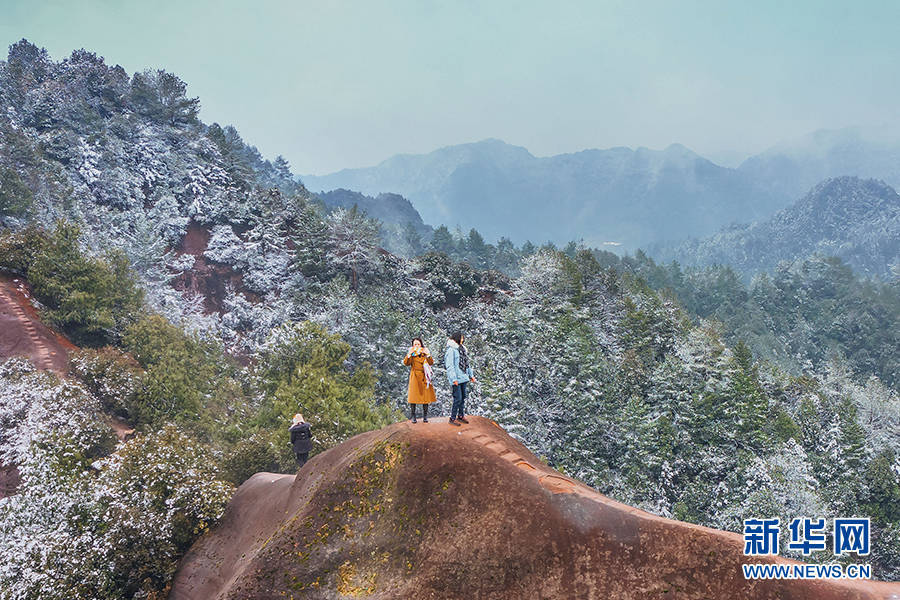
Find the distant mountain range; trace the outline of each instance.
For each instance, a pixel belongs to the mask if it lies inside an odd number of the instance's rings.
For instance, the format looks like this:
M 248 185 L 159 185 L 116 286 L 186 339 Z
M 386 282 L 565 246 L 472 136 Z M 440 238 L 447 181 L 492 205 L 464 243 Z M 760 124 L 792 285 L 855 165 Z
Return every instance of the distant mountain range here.
M 580 239 L 591 246 L 618 245 L 627 250 L 677 240 L 709 236 L 728 224 L 763 220 L 789 204 L 824 178 L 848 175 L 879 178 L 892 185 L 900 185 L 900 144 L 856 128 L 824 130 L 778 145 L 743 162 L 737 169 L 722 167 L 677 143 L 663 150 L 615 148 L 536 158 L 525 149 L 494 139 L 442 148 L 423 155 L 397 155 L 369 168 L 347 169 L 327 175 L 301 177 L 309 190 L 351 189 L 373 197 L 383 192 L 399 193 L 409 199 L 427 224 L 477 229 L 490 241 L 506 235 L 515 241 L 552 241 L 559 244 Z
M 858 128 L 845 128 L 836 130 L 821 130 L 791 141 L 781 143 L 770 149 L 744 161 L 738 169 L 775 195 L 794 200 L 825 179 L 842 176 L 854 176 L 879 179 L 894 187 L 900 187 L 900 138 L 888 132 L 881 132 Z
M 813 253 L 839 257 L 863 275 L 885 278 L 893 276 L 892 267 L 900 264 L 900 196 L 892 187 L 881 181 L 854 177 L 841 177 L 826 180 L 816 186 L 799 201 L 768 219 L 748 225 L 733 226 L 703 240 L 694 240 L 672 247 L 651 247 L 651 253 L 662 261 L 676 260 L 685 264 L 701 265 L 726 264 L 748 277 L 758 271 L 770 270 L 780 262 L 806 258 Z
M 474 226 L 490 241 L 505 235 L 517 242 L 525 241 L 562 243 L 580 239 L 595 247 L 611 242 L 632 248 L 655 241 L 712 233 L 722 225 L 737 220 L 750 220 L 772 213 L 786 203 L 737 170 L 720 167 L 678 144 L 661 151 L 621 148 L 585 151 L 544 158 L 533 157 L 527 150 L 493 139 L 475 143 L 443 148 L 426 155 L 398 155 L 368 169 L 349 169 L 322 177 L 307 176 L 302 179 L 310 190 L 345 188 L 371 195 L 389 191 L 399 193 L 410 199 L 426 223 L 458 226 L 465 232 Z

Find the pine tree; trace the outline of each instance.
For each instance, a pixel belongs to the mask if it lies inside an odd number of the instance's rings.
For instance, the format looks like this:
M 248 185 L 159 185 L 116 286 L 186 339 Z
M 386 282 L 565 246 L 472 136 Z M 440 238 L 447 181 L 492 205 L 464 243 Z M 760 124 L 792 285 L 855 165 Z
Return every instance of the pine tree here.
M 404 243 L 408 250 L 409 256 L 412 257 L 420 256 L 424 251 L 424 247 L 421 236 L 412 223 L 408 221 L 403 224 L 402 237 Z
M 40 48 L 24 39 L 10 45 L 7 61 L 7 68 L 9 87 L 8 92 L 10 99 L 18 106 L 22 106 L 29 91 L 40 86 L 51 73 L 53 68 L 52 62 L 46 49 Z
M 221 154 L 225 169 L 237 186 L 243 189 L 249 189 L 255 180 L 252 166 L 246 160 L 243 154 L 244 142 L 235 128 L 229 125 L 223 128 L 217 123 L 213 123 L 207 130 L 207 135 L 217 146 Z
M 768 400 L 759 385 L 751 351 L 742 341 L 738 341 L 733 350 L 732 365 L 728 398 L 728 402 L 733 404 L 735 408 L 736 426 L 742 440 L 752 448 L 759 450 L 768 443 L 766 424 L 769 411 Z
M 743 340 L 738 340 L 733 349 L 734 362 L 741 372 L 749 376 L 755 376 L 755 370 L 753 364 L 753 356 L 751 351 Z
M 332 270 L 327 261 L 328 247 L 328 225 L 322 217 L 319 211 L 314 205 L 307 203 L 301 207 L 295 218 L 295 226 L 290 230 L 289 238 L 295 249 L 291 267 L 300 271 L 304 276 L 325 281 L 332 275 Z
M 879 453 L 868 465 L 864 473 L 866 514 L 871 514 L 879 523 L 900 523 L 900 476 L 895 469 L 897 462 L 895 449 L 887 448 Z
M 858 421 L 856 407 L 848 396 L 843 396 L 837 411 L 840 425 L 841 467 L 848 473 L 859 473 L 867 459 L 865 447 L 865 431 Z
M 338 208 L 330 214 L 327 220 L 328 231 L 329 257 L 331 262 L 349 271 L 351 287 L 354 291 L 358 291 L 360 273 L 373 274 L 373 271 L 377 268 L 375 251 L 378 243 L 378 222 L 368 218 L 355 206 L 349 210 Z
M 470 263 L 477 268 L 485 268 L 489 262 L 489 247 L 485 242 L 483 238 L 479 232 L 473 228 L 470 231 L 465 241 L 466 256 Z
M 819 413 L 813 396 L 809 394 L 805 394 L 801 400 L 798 412 L 797 422 L 800 432 L 800 442 L 807 453 L 813 456 L 818 456 L 822 454 L 823 428 L 819 417 Z
M 495 268 L 511 276 L 516 276 L 518 272 L 519 255 L 512 241 L 505 237 L 501 237 L 497 244 L 496 253 L 494 261 Z
M 23 182 L 14 169 L 8 168 L 0 165 L 0 220 L 5 216 L 21 217 L 26 216 L 31 209 L 33 201 L 33 195 L 31 191 Z
M 289 162 L 282 156 L 278 155 L 275 160 L 273 165 L 276 176 L 281 179 L 286 180 L 292 180 L 293 178 L 290 168 Z
M 456 250 L 456 244 L 451 234 L 445 225 L 440 225 L 434 232 L 429 245 L 435 252 L 442 252 L 448 255 L 453 255 Z
M 176 76 L 163 70 L 147 70 L 142 73 L 136 73 L 132 79 L 131 100 L 137 112 L 173 126 L 181 124 L 196 124 L 199 111 L 199 98 L 186 98 L 186 84 Z

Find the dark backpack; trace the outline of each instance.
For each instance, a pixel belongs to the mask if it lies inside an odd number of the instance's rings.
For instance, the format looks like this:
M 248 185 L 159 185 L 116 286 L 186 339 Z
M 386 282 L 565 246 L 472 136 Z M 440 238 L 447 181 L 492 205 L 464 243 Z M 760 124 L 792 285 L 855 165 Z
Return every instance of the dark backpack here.
M 291 441 L 294 451 L 300 453 L 309 452 L 311 448 L 311 432 L 309 424 L 304 422 L 293 426 L 290 428 L 291 436 Z

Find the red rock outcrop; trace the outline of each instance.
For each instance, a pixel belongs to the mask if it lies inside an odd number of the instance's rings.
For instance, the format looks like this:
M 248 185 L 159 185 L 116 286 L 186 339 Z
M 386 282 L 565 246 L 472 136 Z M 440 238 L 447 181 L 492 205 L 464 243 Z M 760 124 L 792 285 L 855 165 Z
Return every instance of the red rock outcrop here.
M 22 356 L 31 360 L 37 368 L 50 370 L 63 374 L 67 371 L 68 359 L 68 352 L 77 348 L 71 342 L 42 323 L 29 299 L 30 295 L 28 287 L 23 280 L 0 275 L 0 361 L 16 356 Z
M 0 465 L 0 499 L 10 496 L 16 493 L 16 491 L 21 481 L 20 475 L 17 467 L 9 465 Z
M 172 285 L 176 290 L 202 296 L 204 311 L 208 314 L 223 312 L 228 286 L 243 294 L 250 302 L 259 302 L 258 296 L 245 289 L 242 276 L 229 265 L 218 263 L 209 259 L 204 255 L 211 237 L 210 229 L 191 220 L 184 237 L 175 251 L 179 254 L 189 254 L 195 257 L 194 266 L 173 278 Z
M 296 476 L 259 473 L 240 487 L 218 528 L 197 541 L 180 565 L 169 599 L 174 600 L 309 598 L 432 599 L 725 599 L 884 600 L 900 598 L 900 584 L 871 582 L 744 580 L 741 563 L 748 562 L 740 535 L 661 518 L 611 500 L 542 464 L 535 456 L 490 420 L 471 417 L 471 425 L 456 428 L 439 418 L 428 424 L 400 423 L 355 437 L 309 461 Z M 776 557 L 767 562 L 792 563 Z

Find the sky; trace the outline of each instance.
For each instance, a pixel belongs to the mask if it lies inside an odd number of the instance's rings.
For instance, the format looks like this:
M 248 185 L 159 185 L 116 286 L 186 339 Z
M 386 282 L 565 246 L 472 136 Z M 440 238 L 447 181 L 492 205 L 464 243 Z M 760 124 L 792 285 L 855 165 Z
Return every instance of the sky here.
M 424 153 L 443 146 L 494 138 L 525 147 L 538 156 L 617 146 L 661 148 L 677 142 L 725 164 L 821 128 L 896 126 L 900 121 L 900 2 L 890 1 L 602 1 L 545 2 L 485 0 L 427 1 L 273 1 L 155 2 L 0 0 L 0 42 L 7 47 L 24 36 L 60 61 L 76 48 L 91 50 L 131 72 L 160 67 L 186 80 L 189 94 L 200 98 L 202 120 L 234 125 L 245 140 L 271 159 L 281 153 L 298 174 L 325 174 L 342 168 L 371 166 L 397 153 Z

